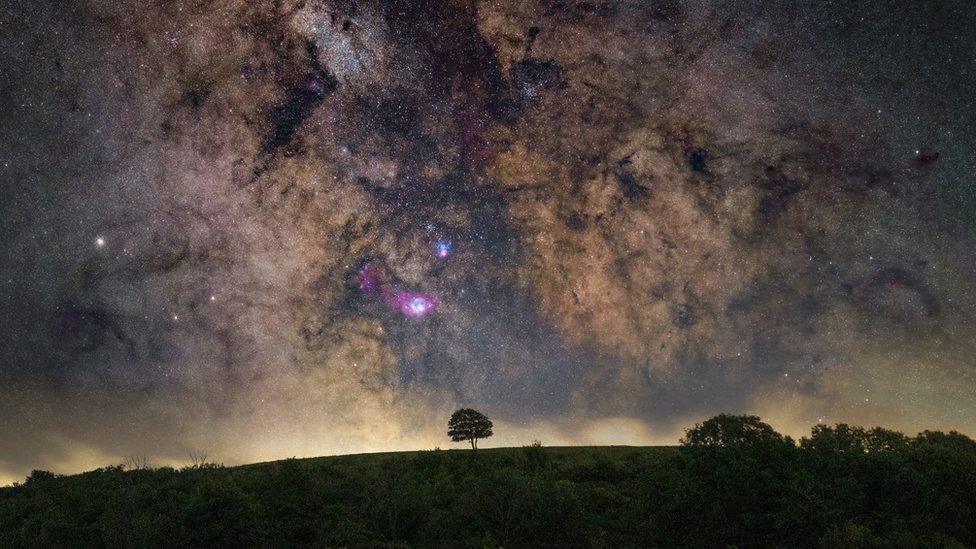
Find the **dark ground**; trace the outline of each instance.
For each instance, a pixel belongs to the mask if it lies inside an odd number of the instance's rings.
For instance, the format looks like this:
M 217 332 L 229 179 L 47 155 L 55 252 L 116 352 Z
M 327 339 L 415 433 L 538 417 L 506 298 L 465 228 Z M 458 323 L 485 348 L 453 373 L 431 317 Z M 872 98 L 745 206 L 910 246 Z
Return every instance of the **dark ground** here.
M 21 485 L 0 490 L 0 546 L 223 547 L 423 546 L 516 547 L 565 546 L 610 547 L 644 546 L 731 547 L 964 547 L 976 545 L 976 443 L 962 435 L 926 432 L 912 438 L 884 429 L 820 428 L 797 444 L 754 420 L 723 416 L 689 432 L 684 447 L 534 447 L 368 454 L 278 461 L 235 467 L 199 464 L 181 469 L 126 470 L 119 465 L 65 478 L 37 470 Z

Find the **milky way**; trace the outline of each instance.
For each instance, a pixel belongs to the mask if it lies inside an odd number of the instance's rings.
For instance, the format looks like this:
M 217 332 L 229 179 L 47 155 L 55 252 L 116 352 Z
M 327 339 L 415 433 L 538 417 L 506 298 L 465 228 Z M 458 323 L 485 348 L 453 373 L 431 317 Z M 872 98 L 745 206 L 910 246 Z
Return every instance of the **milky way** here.
M 0 481 L 16 480 L 32 468 L 74 471 L 144 454 L 157 463 L 179 463 L 196 451 L 228 463 L 306 455 L 445 446 L 444 423 L 457 406 L 477 407 L 495 420 L 497 444 L 673 443 L 682 426 L 722 411 L 759 413 L 785 432 L 798 433 L 819 421 L 882 424 L 912 432 L 929 427 L 976 433 L 976 141 L 974 8 L 964 0 L 923 7 L 895 1 L 782 3 L 678 0 L 639 2 L 286 1 L 144 2 L 81 0 L 71 4 L 16 1 L 0 15 L 0 176 L 2 180 L 2 354 L 0 358 Z

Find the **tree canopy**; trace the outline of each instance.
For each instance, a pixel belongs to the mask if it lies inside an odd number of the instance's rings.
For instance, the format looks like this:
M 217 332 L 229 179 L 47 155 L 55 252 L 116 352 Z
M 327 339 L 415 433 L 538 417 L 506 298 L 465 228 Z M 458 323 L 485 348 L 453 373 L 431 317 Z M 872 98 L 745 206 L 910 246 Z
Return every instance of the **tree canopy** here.
M 763 422 L 756 416 L 720 414 L 688 429 L 685 436 L 681 441 L 683 445 L 691 447 L 732 447 L 746 445 L 750 446 L 767 444 L 778 445 L 793 445 L 793 440 L 778 433 L 769 425 Z
M 468 440 L 471 443 L 472 449 L 477 449 L 477 440 L 489 437 L 493 435 L 492 429 L 494 424 L 483 414 L 473 409 L 467 408 L 462 408 L 453 413 L 448 423 L 449 428 L 448 433 L 452 440 L 456 442 Z

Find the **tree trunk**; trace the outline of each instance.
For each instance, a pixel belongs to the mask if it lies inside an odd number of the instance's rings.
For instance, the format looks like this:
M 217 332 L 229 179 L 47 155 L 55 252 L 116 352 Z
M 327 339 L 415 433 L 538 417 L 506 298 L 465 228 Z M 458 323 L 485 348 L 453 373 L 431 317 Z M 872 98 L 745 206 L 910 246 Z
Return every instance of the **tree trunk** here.
M 475 440 L 473 437 L 471 440 L 470 438 L 470 442 L 471 444 L 472 450 L 476 449 Z

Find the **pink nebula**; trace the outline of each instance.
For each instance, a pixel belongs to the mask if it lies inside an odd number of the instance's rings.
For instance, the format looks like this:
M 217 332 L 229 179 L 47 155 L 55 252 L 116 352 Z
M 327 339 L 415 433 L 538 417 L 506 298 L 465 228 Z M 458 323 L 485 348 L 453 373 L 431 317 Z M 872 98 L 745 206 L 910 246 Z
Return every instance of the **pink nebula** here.
M 382 271 L 375 264 L 368 264 L 359 272 L 360 289 L 369 294 L 381 297 L 387 305 L 409 317 L 416 318 L 423 318 L 435 312 L 440 302 L 436 294 L 425 292 L 409 292 L 401 291 L 387 283 L 384 279 Z

